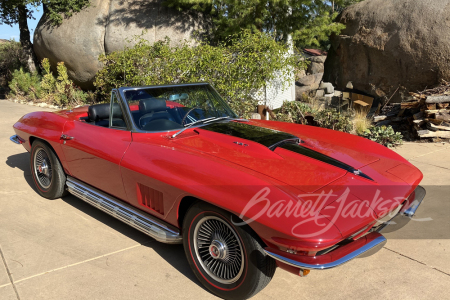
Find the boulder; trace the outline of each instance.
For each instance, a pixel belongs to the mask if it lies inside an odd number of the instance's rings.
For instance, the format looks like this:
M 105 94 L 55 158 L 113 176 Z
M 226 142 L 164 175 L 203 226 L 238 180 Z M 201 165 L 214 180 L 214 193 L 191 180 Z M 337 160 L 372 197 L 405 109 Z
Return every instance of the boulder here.
M 314 57 L 310 57 L 309 60 L 312 62 L 319 63 L 323 64 L 326 60 L 327 56 L 312 56 Z
M 407 95 L 406 91 L 419 91 L 439 83 L 440 79 L 450 80 L 450 70 L 449 66 L 450 56 L 450 0 L 367 0 L 349 7 L 338 16 L 337 21 L 345 24 L 346 28 L 339 34 L 331 37 L 331 45 L 325 65 L 324 81 L 331 82 L 340 89 L 344 89 L 347 83 L 351 81 L 355 89 L 380 97 L 384 96 L 391 97 L 399 87 L 399 91 L 391 101 L 400 101 L 402 95 Z
M 131 1 L 115 0 L 91 0 L 89 7 L 73 15 L 69 18 L 65 18 L 60 26 L 52 26 L 45 13 L 39 22 L 34 34 L 34 49 L 38 59 L 48 58 L 54 71 L 58 62 L 63 61 L 67 67 L 70 78 L 78 85 L 84 89 L 92 89 L 95 74 L 102 66 L 98 59 L 100 55 L 122 50 L 126 47 L 132 46 L 136 41 L 132 38 L 139 35 L 151 43 L 169 37 L 173 46 L 185 40 L 195 42 L 193 35 L 195 31 L 205 27 L 207 23 L 200 15 L 196 16 L 167 8 L 162 4 L 164 0 L 135 0 Z
M 303 94 L 307 94 L 308 95 L 313 89 L 309 86 L 299 86 L 297 85 L 296 84 L 295 89 L 296 100 L 300 101 L 303 100 Z
M 300 86 L 315 86 L 315 88 L 318 88 L 323 76 L 323 73 L 316 73 L 318 74 L 308 75 L 303 77 L 296 81 L 296 84 Z
M 306 70 L 302 69 L 299 69 L 295 70 L 295 76 L 296 80 L 300 80 L 298 79 L 302 78 L 306 76 Z
M 303 77 L 298 80 L 297 79 L 297 84 L 301 86 L 309 86 L 315 83 L 316 79 L 317 78 L 313 75 L 308 75 Z
M 311 62 L 308 67 L 308 69 L 307 73 L 310 74 L 324 73 L 324 64 L 322 63 L 315 62 Z

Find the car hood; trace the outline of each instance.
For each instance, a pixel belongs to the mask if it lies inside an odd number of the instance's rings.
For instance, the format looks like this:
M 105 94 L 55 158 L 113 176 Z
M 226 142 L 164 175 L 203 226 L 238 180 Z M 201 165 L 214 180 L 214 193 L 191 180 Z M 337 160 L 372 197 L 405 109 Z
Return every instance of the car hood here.
M 281 130 L 275 126 L 286 123 L 277 122 L 257 123 L 222 122 L 207 125 L 195 129 L 190 133 L 183 133 L 173 141 L 178 144 L 226 160 L 273 178 L 285 184 L 293 186 L 306 193 L 311 193 L 331 183 L 344 176 L 350 171 L 356 171 L 381 159 L 396 161 L 389 168 L 399 164 L 397 160 L 385 156 L 382 152 L 386 150 L 382 148 L 377 151 L 371 151 L 375 143 L 347 134 L 323 129 L 319 134 L 307 134 L 312 127 L 292 124 L 290 130 Z M 302 141 L 297 150 L 292 144 L 283 144 L 283 142 L 298 139 Z M 332 135 L 344 135 L 339 139 L 333 139 Z M 369 145 L 357 145 L 367 141 Z M 354 141 L 355 137 L 358 141 Z
M 239 165 L 272 178 L 283 185 L 294 187 L 303 202 L 312 201 L 312 206 L 319 207 L 321 213 L 336 225 L 344 236 L 349 236 L 397 207 L 410 195 L 422 178 L 421 172 L 399 155 L 387 148 L 364 138 L 336 131 L 316 127 L 278 122 L 260 121 L 253 120 L 247 123 L 227 122 L 210 124 L 182 134 L 172 141 L 177 144 Z M 317 197 L 321 193 L 333 193 L 332 197 Z M 288 143 L 300 139 L 301 144 Z M 351 213 L 356 210 L 359 214 Z

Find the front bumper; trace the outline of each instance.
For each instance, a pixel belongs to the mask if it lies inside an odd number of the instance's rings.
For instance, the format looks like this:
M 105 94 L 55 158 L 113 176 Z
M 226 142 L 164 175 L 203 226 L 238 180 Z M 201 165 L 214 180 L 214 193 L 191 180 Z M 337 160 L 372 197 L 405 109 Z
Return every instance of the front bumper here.
M 265 248 L 266 254 L 275 259 L 280 263 L 300 269 L 321 270 L 333 268 L 342 265 L 351 260 L 358 257 L 364 257 L 372 255 L 381 249 L 387 242 L 386 238 L 380 234 L 381 230 L 385 232 L 398 230 L 407 224 L 412 218 L 425 197 L 426 192 L 423 187 L 419 186 L 414 191 L 403 204 L 402 209 L 391 220 L 376 227 L 368 234 L 354 241 L 349 242 L 325 254 L 316 256 L 300 256 L 295 254 L 291 254 L 278 249 L 269 248 Z
M 13 143 L 17 144 L 21 144 L 24 143 L 24 140 L 17 135 L 14 135 L 10 137 L 10 139 Z

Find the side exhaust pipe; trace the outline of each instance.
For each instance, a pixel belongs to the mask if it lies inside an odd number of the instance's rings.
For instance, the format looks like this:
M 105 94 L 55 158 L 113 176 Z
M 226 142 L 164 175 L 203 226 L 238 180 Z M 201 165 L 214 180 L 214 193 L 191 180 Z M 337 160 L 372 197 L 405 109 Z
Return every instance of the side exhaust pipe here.
M 171 244 L 182 244 L 182 237 L 179 232 L 171 228 L 155 218 L 133 207 L 86 184 L 78 180 L 68 176 L 66 184 L 70 193 L 84 201 L 101 210 L 121 221 L 135 228 L 160 242 Z

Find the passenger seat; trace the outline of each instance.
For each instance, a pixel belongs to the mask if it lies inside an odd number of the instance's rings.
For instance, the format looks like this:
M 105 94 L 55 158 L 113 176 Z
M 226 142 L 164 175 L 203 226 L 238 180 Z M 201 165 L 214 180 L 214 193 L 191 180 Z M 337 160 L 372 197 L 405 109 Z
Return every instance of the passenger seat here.
M 89 106 L 88 110 L 88 114 L 89 120 L 95 124 L 95 125 L 105 127 L 109 127 L 110 104 L 106 103 L 107 104 L 100 104 Z M 118 103 L 113 103 L 113 116 L 112 125 L 115 127 L 126 127 L 126 123 L 124 122 L 123 117 L 122 111 Z

